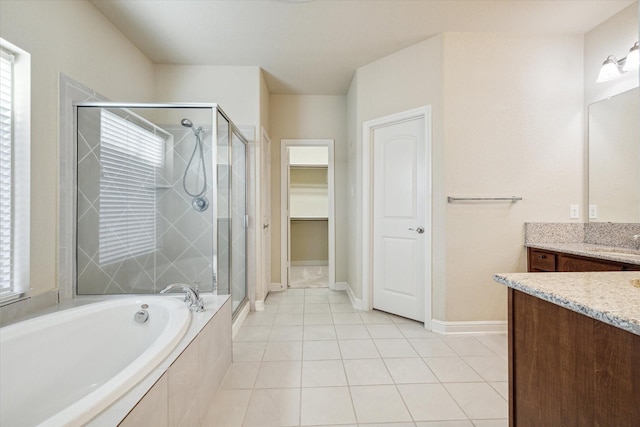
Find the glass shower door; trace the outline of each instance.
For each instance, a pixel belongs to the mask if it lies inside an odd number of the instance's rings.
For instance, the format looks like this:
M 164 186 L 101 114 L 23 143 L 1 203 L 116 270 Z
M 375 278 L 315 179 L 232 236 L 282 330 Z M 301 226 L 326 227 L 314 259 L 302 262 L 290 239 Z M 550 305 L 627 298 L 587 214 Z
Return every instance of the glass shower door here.
M 238 136 L 235 130 L 232 134 L 232 165 L 231 188 L 232 201 L 231 205 L 232 213 L 231 225 L 232 247 L 231 265 L 232 281 L 231 279 L 232 289 L 231 293 L 234 314 L 246 298 L 247 294 L 246 253 L 247 226 L 246 203 L 246 147 L 244 143 Z
M 217 288 L 218 294 L 230 294 L 230 284 L 230 217 L 229 196 L 230 192 L 229 159 L 229 121 L 218 111 L 217 116 L 217 199 L 217 250 Z

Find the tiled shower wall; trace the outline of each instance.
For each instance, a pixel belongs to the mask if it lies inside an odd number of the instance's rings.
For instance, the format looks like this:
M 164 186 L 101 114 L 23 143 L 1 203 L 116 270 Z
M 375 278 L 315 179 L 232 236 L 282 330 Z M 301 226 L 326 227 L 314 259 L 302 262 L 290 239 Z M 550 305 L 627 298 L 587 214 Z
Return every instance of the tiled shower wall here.
M 155 178 L 156 227 L 157 245 L 153 252 L 106 264 L 100 264 L 98 257 L 99 241 L 99 197 L 100 175 L 99 150 L 100 133 L 99 128 L 100 112 L 98 108 L 84 109 L 78 113 L 78 162 L 77 223 L 78 227 L 77 250 L 77 278 L 78 294 L 155 293 L 172 283 L 184 283 L 197 284 L 201 290 L 209 291 L 213 290 L 213 217 L 215 213 L 212 182 L 214 175 L 212 167 L 211 128 L 205 129 L 204 140 L 204 152 L 208 181 L 206 196 L 211 204 L 207 210 L 199 212 L 192 208 L 192 199 L 183 189 L 183 174 L 193 151 L 196 139 L 192 130 L 178 125 L 159 126 L 171 135 L 166 141 L 165 162 Z M 186 180 L 192 193 L 195 186 L 193 179 L 198 159 L 197 153 Z

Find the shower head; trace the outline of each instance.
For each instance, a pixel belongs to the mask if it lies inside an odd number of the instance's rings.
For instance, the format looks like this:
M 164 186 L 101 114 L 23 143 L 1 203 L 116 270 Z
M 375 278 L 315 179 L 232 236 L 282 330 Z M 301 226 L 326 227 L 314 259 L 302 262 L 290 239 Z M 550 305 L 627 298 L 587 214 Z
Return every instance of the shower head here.
M 185 118 L 181 120 L 181 124 L 182 126 L 192 128 L 193 126 L 193 124 L 189 119 Z

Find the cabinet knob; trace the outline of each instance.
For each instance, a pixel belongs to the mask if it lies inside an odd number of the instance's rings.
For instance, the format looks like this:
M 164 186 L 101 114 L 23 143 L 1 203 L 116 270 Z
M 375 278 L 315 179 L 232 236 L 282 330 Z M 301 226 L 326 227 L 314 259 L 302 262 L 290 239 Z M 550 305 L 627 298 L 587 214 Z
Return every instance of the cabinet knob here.
M 545 259 L 548 257 L 545 255 L 540 255 L 539 254 L 538 259 Z

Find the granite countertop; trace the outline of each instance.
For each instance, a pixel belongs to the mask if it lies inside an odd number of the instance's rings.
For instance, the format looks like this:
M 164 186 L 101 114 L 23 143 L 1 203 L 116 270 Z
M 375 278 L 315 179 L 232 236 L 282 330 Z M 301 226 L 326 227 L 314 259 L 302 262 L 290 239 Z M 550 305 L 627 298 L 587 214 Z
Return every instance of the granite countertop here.
M 638 335 L 640 335 L 640 271 L 632 272 L 541 273 L 518 273 L 498 274 L 494 275 L 494 280 L 507 286 L 544 300 Z
M 599 259 L 640 265 L 640 251 L 627 248 L 609 246 L 587 243 L 526 243 L 525 246 L 531 248 L 547 250 L 582 256 Z

